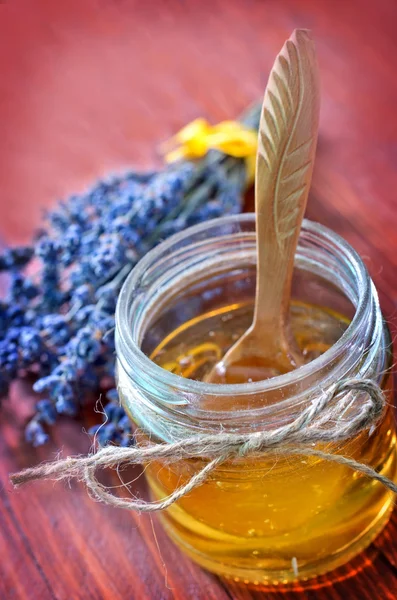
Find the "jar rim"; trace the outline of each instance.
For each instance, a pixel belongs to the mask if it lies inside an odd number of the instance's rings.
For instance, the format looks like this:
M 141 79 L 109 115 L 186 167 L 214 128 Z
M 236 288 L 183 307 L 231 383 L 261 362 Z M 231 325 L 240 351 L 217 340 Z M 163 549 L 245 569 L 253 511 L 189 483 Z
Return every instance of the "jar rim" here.
M 116 350 L 118 346 L 117 337 L 121 339 L 123 355 L 128 354 L 127 358 L 133 366 L 173 389 L 197 395 L 206 394 L 225 396 L 266 392 L 298 383 L 308 376 L 323 369 L 338 357 L 343 348 L 366 317 L 369 295 L 376 293 L 364 263 L 356 251 L 340 236 L 328 228 L 316 222 L 304 218 L 301 229 L 316 234 L 340 247 L 346 257 L 353 266 L 358 290 L 358 298 L 353 318 L 339 339 L 321 355 L 310 362 L 290 372 L 261 381 L 257 381 L 241 384 L 226 384 L 212 383 L 184 378 L 163 368 L 150 359 L 141 349 L 133 335 L 133 329 L 128 321 L 129 317 L 128 309 L 130 296 L 135 286 L 149 268 L 165 251 L 169 250 L 176 244 L 193 235 L 201 233 L 214 226 L 229 225 L 255 220 L 255 213 L 244 213 L 213 219 L 190 227 L 170 237 L 148 252 L 134 267 L 124 283 L 118 298 L 116 310 Z

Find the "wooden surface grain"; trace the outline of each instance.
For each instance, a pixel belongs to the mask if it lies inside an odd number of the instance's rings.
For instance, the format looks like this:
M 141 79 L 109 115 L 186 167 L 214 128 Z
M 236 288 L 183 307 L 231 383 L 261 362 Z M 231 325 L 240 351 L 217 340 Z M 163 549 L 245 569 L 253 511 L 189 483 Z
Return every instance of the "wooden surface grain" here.
M 269 69 L 279 49 L 294 27 L 310 27 L 316 39 L 322 79 L 322 103 L 318 152 L 307 216 L 341 233 L 362 254 L 378 287 L 384 311 L 396 335 L 397 267 L 396 203 L 397 177 L 397 5 L 395 0 L 267 0 L 156 1 L 102 0 L 6 0 L 0 4 L 0 237 L 3 244 L 27 241 L 40 220 L 43 207 L 52 205 L 58 197 L 77 191 L 102 174 L 132 164 L 149 167 L 158 162 L 156 145 L 190 120 L 201 115 L 214 121 L 233 117 L 263 93 Z M 0 415 L 0 599 L 81 600 L 286 599 L 393 599 L 397 597 L 397 511 L 379 540 L 351 564 L 326 577 L 293 589 L 252 590 L 220 580 L 195 566 L 169 542 L 155 518 L 133 515 L 91 502 L 81 487 L 42 483 L 14 492 L 8 482 L 8 473 L 53 456 L 60 448 L 65 454 L 87 451 L 91 442 L 82 427 L 88 427 L 93 409 L 88 409 L 83 423 L 64 419 L 49 446 L 35 450 L 23 443 L 23 426 L 35 400 L 28 382 L 15 385 Z M 138 484 L 143 495 L 146 488 L 141 478 Z

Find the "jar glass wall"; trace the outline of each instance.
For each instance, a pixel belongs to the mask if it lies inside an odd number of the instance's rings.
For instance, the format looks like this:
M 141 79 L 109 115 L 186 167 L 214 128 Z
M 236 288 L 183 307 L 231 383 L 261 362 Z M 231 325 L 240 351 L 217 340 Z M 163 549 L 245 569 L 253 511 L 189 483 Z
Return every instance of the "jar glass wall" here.
M 179 376 L 202 378 L 224 351 L 248 326 L 252 317 L 255 283 L 256 247 L 254 214 L 222 218 L 188 229 L 152 250 L 132 272 L 121 291 L 116 316 L 116 347 L 118 362 L 118 387 L 124 407 L 142 433 L 153 441 L 175 441 L 197 434 L 224 431 L 250 433 L 291 422 L 318 392 L 343 379 L 353 377 L 370 377 L 381 385 L 387 396 L 391 394 L 390 339 L 380 311 L 376 290 L 360 258 L 343 239 L 320 225 L 304 220 L 296 256 L 291 313 L 293 328 L 308 363 L 293 372 L 266 380 L 232 385 L 212 384 Z M 310 456 L 247 457 L 221 464 L 208 480 L 160 515 L 171 538 L 198 563 L 217 573 L 252 582 L 284 582 L 314 576 L 340 565 L 369 544 L 385 524 L 392 508 L 393 495 L 379 484 L 338 464 Z M 396 473 L 395 432 L 393 417 L 389 408 L 378 428 L 336 445 L 318 445 L 328 452 L 337 452 L 365 463 L 394 480 Z M 171 465 L 151 464 L 145 471 L 154 498 L 163 498 L 186 481 L 205 463 L 189 459 Z

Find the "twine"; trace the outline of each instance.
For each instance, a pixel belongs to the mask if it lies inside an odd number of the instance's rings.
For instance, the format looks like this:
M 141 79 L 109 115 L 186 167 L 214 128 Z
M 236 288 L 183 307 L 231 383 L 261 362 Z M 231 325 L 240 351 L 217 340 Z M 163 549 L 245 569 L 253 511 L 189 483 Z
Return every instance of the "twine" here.
M 350 379 L 335 384 L 315 397 L 296 419 L 288 424 L 264 431 L 242 434 L 221 432 L 212 434 L 204 434 L 169 443 L 153 444 L 126 448 L 108 446 L 86 456 L 69 457 L 26 469 L 9 477 L 15 487 L 34 480 L 45 479 L 60 480 L 74 478 L 84 482 L 91 497 L 115 507 L 142 512 L 150 512 L 163 510 L 205 482 L 219 465 L 230 459 L 256 455 L 299 455 L 312 456 L 346 466 L 381 483 L 392 492 L 397 493 L 397 485 L 371 467 L 348 457 L 319 450 L 313 447 L 317 443 L 337 442 L 349 440 L 365 430 L 372 431 L 382 417 L 387 402 L 380 387 L 371 379 Z M 186 459 L 208 459 L 207 464 L 196 473 L 183 485 L 175 490 L 167 497 L 159 501 L 149 502 L 139 498 L 121 498 L 114 495 L 96 477 L 97 469 L 111 468 L 117 470 L 129 464 L 146 464 L 154 459 L 170 464 Z M 364 398 L 357 391 L 366 394 Z

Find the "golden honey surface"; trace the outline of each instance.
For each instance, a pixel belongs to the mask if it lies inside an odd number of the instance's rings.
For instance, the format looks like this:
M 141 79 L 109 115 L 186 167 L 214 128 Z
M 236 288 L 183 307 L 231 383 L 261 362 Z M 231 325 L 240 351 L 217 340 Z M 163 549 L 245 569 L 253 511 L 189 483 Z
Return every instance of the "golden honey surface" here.
M 343 563 L 369 544 L 387 521 L 394 497 L 381 484 L 338 464 L 303 455 L 260 458 L 246 458 L 222 465 L 205 484 L 195 489 L 168 509 L 161 517 L 166 528 L 175 542 L 197 562 L 214 572 L 246 581 L 263 583 L 288 582 L 300 577 L 310 577 L 327 571 Z M 237 304 L 194 318 L 167 336 L 151 355 L 152 359 L 165 368 L 184 377 L 202 379 L 248 326 L 252 315 L 252 305 Z M 317 306 L 294 302 L 292 306 L 292 323 L 295 336 L 308 363 L 336 342 L 348 326 L 348 321 L 341 315 Z M 335 447 L 325 446 L 326 451 L 337 452 L 371 465 L 379 472 L 393 479 L 396 474 L 395 430 L 392 413 L 388 410 L 380 426 L 370 434 L 366 432 Z M 151 464 L 145 472 L 155 498 L 162 498 L 184 483 L 200 466 L 200 461 L 185 460 L 170 466 Z M 256 366 L 244 365 L 246 381 L 260 378 Z M 386 394 L 391 394 L 391 378 L 386 376 L 383 385 Z M 231 410 L 236 410 L 236 398 L 227 398 Z

